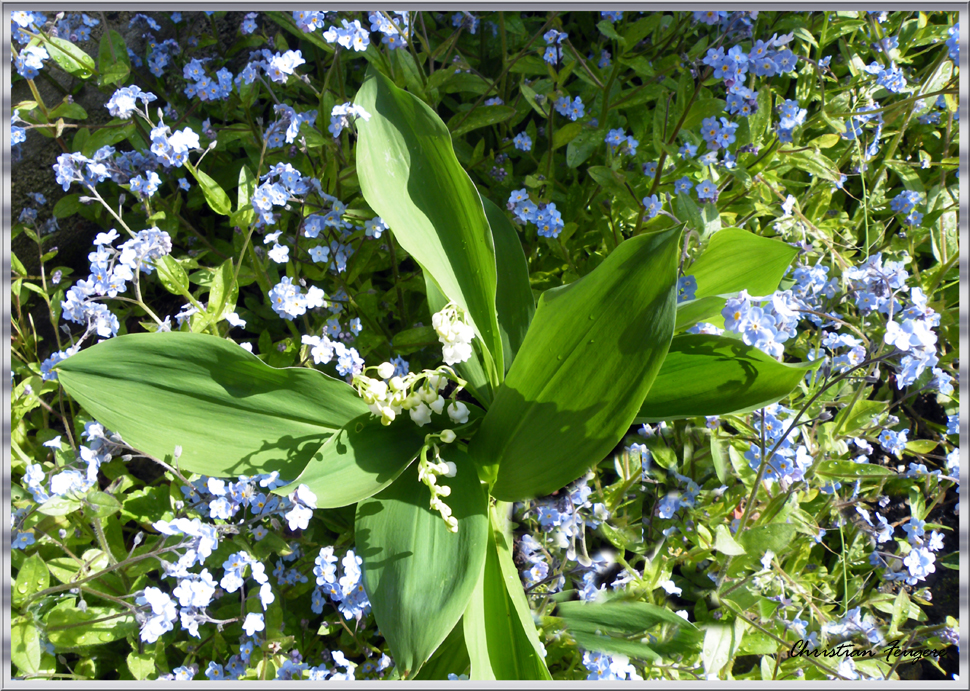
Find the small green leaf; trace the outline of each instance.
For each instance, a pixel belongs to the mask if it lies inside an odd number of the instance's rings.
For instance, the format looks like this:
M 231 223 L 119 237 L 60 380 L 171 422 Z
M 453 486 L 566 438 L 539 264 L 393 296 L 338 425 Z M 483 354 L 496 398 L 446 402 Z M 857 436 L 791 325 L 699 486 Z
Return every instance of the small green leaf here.
M 49 586 L 50 578 L 50 573 L 42 557 L 35 553 L 25 559 L 18 572 L 11 587 L 12 603 L 17 607 L 36 593 L 45 589 Z
M 774 523 L 766 525 L 747 529 L 736 539 L 748 554 L 760 554 L 769 549 L 777 554 L 781 553 L 794 537 L 796 532 L 795 526 L 791 524 L 779 523 Z
M 93 75 L 96 70 L 95 63 L 92 57 L 75 44 L 60 38 L 49 38 L 44 42 L 44 46 L 52 59 L 63 69 L 71 75 L 82 79 L 86 79 Z
M 910 451 L 917 454 L 926 454 L 934 450 L 938 446 L 938 442 L 930 440 L 920 439 L 922 440 L 914 440 L 907 442 L 905 446 L 906 450 Z
M 856 463 L 852 461 L 821 461 L 815 469 L 815 474 L 827 477 L 855 479 L 866 478 L 882 478 L 897 475 L 894 471 L 886 467 L 867 463 Z
M 184 295 L 187 293 L 189 284 L 187 275 L 184 269 L 178 261 L 169 254 L 159 258 L 155 263 L 159 278 L 163 286 L 168 292 L 178 295 Z
M 555 614 L 564 619 L 570 628 L 583 628 L 589 630 L 599 629 L 630 634 L 645 631 L 658 624 L 668 624 L 695 628 L 693 624 L 666 608 L 644 602 L 613 600 L 600 603 L 574 601 L 560 603 Z
M 489 106 L 480 106 L 468 114 L 460 112 L 453 117 L 454 126 L 449 124 L 452 137 L 456 138 L 476 129 L 497 124 L 506 121 L 515 115 L 516 110 L 510 106 L 502 105 L 493 105 Z
M 206 310 L 211 319 L 216 322 L 224 319 L 226 315 L 234 311 L 239 288 L 233 283 L 234 275 L 233 259 L 226 259 L 214 273 L 209 288 L 209 295 Z
M 28 618 L 21 618 L 13 622 L 11 629 L 11 646 L 10 650 L 11 662 L 20 670 L 21 674 L 36 674 L 40 670 L 42 650 L 41 650 L 39 633 L 34 623 Z
M 196 179 L 203 191 L 204 198 L 211 209 L 220 215 L 229 216 L 231 213 L 231 203 L 227 194 L 209 175 L 202 171 L 197 170 L 191 163 L 186 162 L 185 166 Z
M 85 611 L 74 609 L 53 609 L 46 618 L 46 631 L 50 642 L 60 649 L 68 649 L 84 646 L 99 645 L 121 639 L 139 630 L 139 626 L 133 615 L 126 610 L 104 607 L 89 606 Z
M 716 434 L 712 433 L 710 440 L 710 445 L 712 460 L 718 480 L 722 483 L 727 482 L 729 463 L 729 459 L 726 457 L 727 453 L 721 441 Z
M 706 628 L 702 653 L 702 660 L 705 668 L 705 672 L 709 675 L 716 675 L 731 658 L 734 648 L 734 627 L 726 624 L 709 624 Z
M 49 516 L 60 516 L 68 514 L 78 510 L 81 506 L 81 501 L 66 496 L 55 496 L 47 500 L 36 509 L 41 514 Z
M 746 553 L 744 547 L 741 546 L 730 533 L 724 524 L 720 524 L 715 529 L 715 542 L 714 547 L 716 551 L 731 556 L 737 556 Z
M 113 496 L 104 492 L 92 489 L 85 497 L 86 505 L 86 510 L 93 513 L 93 518 L 105 518 L 121 510 L 122 506 L 120 502 Z
M 119 32 L 112 29 L 103 33 L 99 47 L 99 67 L 101 74 L 101 85 L 108 85 L 125 82 L 130 72 L 130 60 L 124 38 Z
M 146 653 L 140 654 L 137 652 L 132 652 L 127 657 L 127 663 L 129 670 L 137 681 L 145 680 L 156 671 L 155 662 L 155 656 L 151 653 Z

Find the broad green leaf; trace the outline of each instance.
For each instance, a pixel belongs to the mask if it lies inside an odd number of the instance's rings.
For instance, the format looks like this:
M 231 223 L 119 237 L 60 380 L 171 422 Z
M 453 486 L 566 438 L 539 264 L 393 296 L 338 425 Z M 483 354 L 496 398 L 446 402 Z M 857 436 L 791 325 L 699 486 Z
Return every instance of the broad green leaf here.
M 368 120 L 358 119 L 357 171 L 364 198 L 387 224 L 400 244 L 435 281 L 443 293 L 466 310 L 495 365 L 490 380 L 497 384 L 503 372 L 502 349 L 495 308 L 496 268 L 492 237 L 481 198 L 475 186 L 456 158 L 449 131 L 431 108 L 414 96 L 397 88 L 372 68 L 356 96 L 355 103 L 371 115 Z
M 52 59 L 63 69 L 73 76 L 86 79 L 95 72 L 95 63 L 92 57 L 74 43 L 60 38 L 51 38 L 44 41 L 44 46 Z
M 746 289 L 751 296 L 769 295 L 776 290 L 789 265 L 799 250 L 779 240 L 767 239 L 738 228 L 725 228 L 713 235 L 707 248 L 684 274 L 694 276 L 697 282 L 696 298 L 735 293 Z
M 231 203 L 229 197 L 219 184 L 205 172 L 198 170 L 191 163 L 186 162 L 185 166 L 196 179 L 202 189 L 204 197 L 209 207 L 218 214 L 228 217 L 231 213 Z
M 707 675 L 716 675 L 730 659 L 734 649 L 734 627 L 727 624 L 709 624 L 706 628 L 702 652 L 702 659 Z
M 320 508 L 335 508 L 352 504 L 374 495 L 394 481 L 415 458 L 423 445 L 426 432 L 408 419 L 397 421 L 387 426 L 382 425 L 379 418 L 369 412 L 352 420 L 322 445 L 296 480 L 291 484 L 273 491 L 286 497 L 301 484 L 306 484 L 317 497 L 316 505 Z M 407 412 L 401 415 L 407 419 Z
M 494 509 L 492 514 L 496 519 L 489 532 L 484 570 L 463 616 L 464 636 L 471 665 L 471 680 L 552 680 L 539 649 L 539 643 L 532 615 L 502 529 L 503 522 L 498 521 Z
M 769 549 L 777 554 L 782 552 L 788 545 L 794 537 L 796 530 L 795 525 L 782 523 L 775 523 L 746 529 L 737 539 L 748 554 L 760 554 Z
M 556 615 L 564 619 L 569 627 L 574 628 L 632 633 L 644 631 L 658 624 L 664 623 L 694 628 L 694 625 L 666 608 L 644 602 L 612 600 L 600 603 L 594 603 L 578 601 L 564 602 L 558 606 Z
M 822 361 L 793 364 L 781 363 L 754 347 L 732 338 L 700 334 L 685 334 L 674 337 L 662 366 L 638 413 L 636 424 L 692 417 L 747 412 L 765 407 L 782 399 L 794 390 L 809 371 L 818 367 Z
M 412 677 L 415 681 L 424 680 L 447 680 L 449 674 L 466 674 L 470 663 L 463 632 L 463 620 L 461 618 L 443 643 L 439 646 L 417 674 Z
M 52 120 L 59 118 L 85 119 L 89 116 L 82 106 L 76 103 L 65 101 L 52 110 L 47 116 Z
M 666 355 L 674 328 L 679 231 L 674 230 L 639 236 L 624 241 L 592 272 L 569 285 L 544 292 L 531 325 L 505 381 L 469 447 L 471 455 L 496 478 L 491 493 L 498 499 L 509 501 L 547 494 L 563 487 L 604 457 L 628 430 Z
M 26 600 L 36 593 L 49 587 L 50 573 L 42 557 L 35 553 L 24 560 L 11 586 L 12 603 L 18 607 Z
M 40 667 L 42 653 L 38 629 L 30 618 L 21 618 L 13 622 L 10 633 L 11 637 L 10 660 L 20 670 L 21 675 L 37 673 Z
M 460 112 L 453 117 L 454 125 L 449 124 L 452 137 L 458 137 L 476 129 L 504 122 L 514 116 L 516 112 L 515 108 L 505 105 L 493 105 L 489 106 L 480 106 L 466 116 L 465 112 Z
M 98 645 L 121 639 L 139 630 L 139 625 L 132 614 L 119 608 L 90 606 L 84 611 L 73 609 L 55 609 L 51 611 L 46 620 L 48 640 L 58 648 L 73 648 L 84 646 Z
M 498 279 L 496 297 L 498 324 L 503 346 L 505 367 L 507 372 L 525 337 L 535 311 L 535 302 L 530 283 L 526 258 L 517 232 L 502 209 L 487 199 L 483 199 L 486 216 L 490 225 L 495 247 L 496 262 Z
M 457 473 L 454 478 L 440 477 L 437 484 L 451 488 L 451 494 L 445 499 L 458 521 L 458 533 L 451 533 L 439 513 L 430 509 L 430 492 L 417 478 L 417 466 L 413 465 L 381 493 L 358 503 L 355 530 L 358 552 L 363 560 L 364 585 L 380 631 L 387 641 L 397 668 L 405 679 L 414 675 L 450 633 L 466 608 L 484 564 L 488 532 L 487 499 L 471 460 L 455 446 L 444 450 L 444 456 L 457 464 Z
M 206 335 L 177 332 L 123 335 L 94 345 L 60 363 L 57 370 L 61 384 L 88 412 L 109 429 L 120 434 L 127 444 L 161 460 L 172 455 L 176 445 L 181 445 L 180 467 L 191 472 L 221 477 L 279 471 L 284 479 L 296 478 L 326 438 L 369 409 L 351 387 L 316 370 L 297 368 L 274 369 L 232 342 Z

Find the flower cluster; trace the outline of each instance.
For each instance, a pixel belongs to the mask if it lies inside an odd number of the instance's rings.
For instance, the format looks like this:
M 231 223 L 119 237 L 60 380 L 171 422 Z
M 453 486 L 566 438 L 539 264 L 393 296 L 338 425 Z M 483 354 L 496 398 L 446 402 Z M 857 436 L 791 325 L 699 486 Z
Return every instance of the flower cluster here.
M 331 602 L 345 618 L 359 620 L 369 612 L 371 606 L 363 586 L 362 559 L 352 550 L 348 550 L 340 561 L 343 573 L 338 577 L 337 562 L 333 546 L 321 548 L 315 560 L 313 572 L 316 577 L 317 588 L 313 592 L 311 604 L 312 612 L 322 615 L 325 598 Z
M 551 202 L 539 207 L 529 198 L 528 189 L 524 188 L 511 193 L 507 206 L 521 223 L 532 223 L 537 226 L 539 236 L 556 239 L 564 228 L 564 223 L 555 203 Z
M 748 295 L 747 291 L 741 291 L 737 297 L 728 299 L 721 313 L 724 318 L 724 328 L 729 331 L 741 334 L 744 343 L 753 346 L 774 357 L 779 358 L 784 354 L 784 343 L 797 335 L 797 326 L 800 319 L 799 311 L 802 306 L 800 302 L 791 291 L 778 291 L 767 297 L 753 297 Z
M 331 120 L 328 129 L 335 139 L 338 137 L 343 129 L 349 127 L 352 119 L 361 118 L 366 122 L 372 116 L 361 107 L 349 102 L 339 105 L 335 105 L 331 112 Z
M 432 316 L 432 325 L 443 347 L 442 352 L 444 362 L 449 366 L 467 361 L 473 354 L 472 346 L 475 336 L 474 327 L 467 322 L 465 312 L 456 303 L 450 303 Z

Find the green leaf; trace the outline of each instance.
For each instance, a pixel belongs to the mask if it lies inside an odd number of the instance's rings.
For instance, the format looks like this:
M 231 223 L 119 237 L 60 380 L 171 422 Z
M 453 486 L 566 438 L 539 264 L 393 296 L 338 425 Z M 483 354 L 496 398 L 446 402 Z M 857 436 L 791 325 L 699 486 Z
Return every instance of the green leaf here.
M 495 256 L 491 234 L 479 193 L 455 156 L 450 133 L 432 109 L 412 95 L 397 88 L 371 68 L 354 101 L 372 116 L 368 120 L 358 119 L 357 170 L 363 195 L 369 204 L 385 221 L 400 244 L 433 279 L 444 294 L 466 310 L 495 364 L 490 380 L 497 384 L 503 371 L 502 348 L 495 308 L 496 280 Z
M 626 204 L 632 208 L 638 208 L 641 204 L 633 195 L 627 185 L 626 179 L 624 175 L 606 166 L 590 166 L 587 170 L 590 177 L 605 190 L 618 199 L 622 199 Z
M 776 290 L 789 265 L 799 250 L 781 241 L 763 238 L 752 233 L 738 228 L 725 228 L 713 235 L 707 248 L 684 274 L 694 276 L 697 282 L 696 297 L 730 294 L 745 290 L 752 296 L 770 295 Z
M 130 60 L 124 38 L 120 33 L 112 29 L 104 32 L 99 45 L 99 68 L 101 75 L 101 85 L 109 85 L 117 83 L 123 83 L 127 78 L 130 72 Z
M 663 658 L 650 646 L 639 641 L 608 636 L 573 628 L 570 633 L 578 645 L 585 649 L 615 655 L 624 655 L 629 658 L 646 660 L 657 663 L 661 663 Z
M 130 634 L 138 632 L 139 626 L 134 616 L 124 610 L 106 607 L 89 606 L 84 612 L 75 608 L 51 610 L 46 620 L 48 640 L 60 649 L 103 644 L 124 638 Z
M 483 569 L 488 534 L 487 499 L 474 467 L 465 454 L 455 447 L 444 449 L 446 458 L 456 462 L 457 472 L 454 478 L 440 477 L 437 484 L 451 488 L 451 495 L 444 499 L 458 521 L 458 533 L 451 533 L 439 513 L 429 508 L 430 492 L 418 481 L 416 464 L 411 466 L 398 480 L 377 495 L 358 503 L 355 532 L 358 551 L 363 560 L 364 585 L 380 631 L 389 644 L 394 661 L 403 678 L 414 675 L 453 629 L 466 607 Z
M 624 241 L 592 272 L 569 285 L 544 292 L 520 351 L 470 447 L 472 457 L 496 477 L 491 493 L 498 499 L 509 501 L 547 494 L 574 480 L 611 450 L 629 428 L 666 355 L 674 328 L 679 230 L 642 235 Z
M 91 157 L 96 151 L 102 147 L 119 143 L 127 139 L 136 132 L 136 126 L 134 122 L 125 122 L 117 119 L 113 119 L 108 123 L 98 129 L 85 140 L 80 152 L 87 157 Z
M 89 116 L 82 106 L 76 103 L 65 101 L 52 110 L 47 116 L 52 120 L 59 118 L 81 119 L 85 119 Z
M 552 680 L 544 662 L 532 614 L 503 531 L 504 523 L 494 509 L 483 573 L 463 616 L 464 636 L 471 665 L 471 680 Z
M 730 463 L 724 446 L 716 434 L 712 434 L 710 440 L 710 445 L 712 460 L 718 480 L 722 483 L 727 483 L 729 465 Z
M 591 154 L 603 143 L 603 132 L 600 128 L 595 130 L 584 130 L 567 144 L 566 157 L 567 166 L 570 168 L 576 168 L 588 159 Z
M 725 101 L 720 99 L 699 99 L 693 103 L 684 121 L 680 131 L 685 131 L 696 130 L 700 128 L 703 120 L 711 117 L 715 117 L 724 113 Z
M 524 340 L 535 311 L 535 302 L 530 283 L 527 262 L 517 231 L 508 219 L 504 211 L 488 199 L 483 199 L 484 207 L 494 241 L 498 279 L 496 297 L 498 324 L 503 346 L 506 373 Z
M 777 554 L 781 553 L 794 537 L 796 532 L 795 526 L 791 524 L 779 523 L 774 523 L 767 525 L 746 529 L 737 539 L 748 554 L 760 554 L 769 549 Z
M 469 667 L 470 661 L 463 634 L 463 620 L 459 620 L 446 639 L 422 667 L 418 674 L 413 676 L 412 680 L 447 680 L 449 674 L 464 674 Z
M 93 58 L 75 44 L 60 38 L 51 38 L 44 41 L 44 46 L 52 59 L 63 69 L 73 76 L 85 79 L 89 78 L 96 70 Z
M 120 502 L 112 495 L 96 490 L 92 490 L 85 496 L 86 504 L 86 515 L 91 515 L 96 518 L 105 518 L 121 510 L 122 506 Z
M 188 291 L 189 283 L 187 275 L 184 269 L 178 261 L 169 254 L 163 256 L 156 260 L 155 264 L 159 278 L 163 286 L 168 292 L 178 295 L 185 295 Z
M 466 112 L 460 112 L 451 119 L 457 126 L 449 125 L 452 137 L 456 138 L 476 129 L 501 123 L 511 118 L 516 112 L 515 108 L 505 105 L 493 105 L 489 106 L 479 106 L 466 116 Z
M 178 462 L 183 470 L 218 477 L 279 471 L 284 479 L 296 477 L 327 437 L 369 409 L 351 387 L 316 370 L 297 368 L 274 369 L 232 342 L 206 335 L 176 332 L 121 335 L 90 347 L 60 363 L 57 371 L 62 385 L 88 412 L 132 446 L 160 460 L 172 455 L 176 444 L 183 448 Z
M 12 604 L 18 607 L 34 594 L 43 590 L 49 586 L 50 576 L 49 571 L 41 555 L 35 553 L 25 559 L 18 572 L 11 587 Z
M 855 479 L 868 478 L 879 479 L 896 475 L 894 471 L 886 467 L 867 463 L 856 463 L 852 461 L 823 461 L 815 467 L 815 474 L 827 477 Z
M 60 516 L 68 514 L 78 510 L 81 506 L 81 502 L 68 496 L 54 496 L 42 503 L 37 509 L 39 513 L 49 516 Z
M 231 203 L 227 194 L 217 182 L 206 173 L 197 169 L 190 163 L 186 161 L 185 166 L 195 178 L 202 189 L 204 197 L 209 207 L 218 214 L 228 217 L 231 213 Z
M 937 447 L 938 442 L 930 440 L 920 439 L 922 440 L 913 440 L 906 443 L 905 446 L 906 450 L 919 454 L 927 454 Z
M 40 643 L 39 633 L 33 621 L 27 618 L 21 618 L 13 622 L 11 629 L 11 646 L 10 650 L 11 662 L 20 670 L 21 674 L 33 674 L 39 672 L 42 653 Z
M 709 675 L 716 675 L 720 670 L 730 659 L 734 649 L 734 626 L 726 624 L 709 624 L 706 628 L 702 652 L 702 660 L 705 668 L 705 672 Z
M 238 292 L 238 286 L 234 284 L 234 269 L 232 259 L 226 259 L 213 274 L 211 283 L 209 287 L 209 294 L 206 307 L 206 311 L 212 321 L 218 322 L 235 309 Z
M 130 671 L 136 680 L 145 680 L 156 671 L 155 662 L 155 656 L 151 653 L 140 654 L 137 652 L 132 652 L 127 657 L 127 665 Z
M 870 400 L 859 400 L 853 405 L 844 407 L 836 416 L 834 422 L 836 431 L 846 434 L 851 434 L 867 426 L 874 421 L 873 419 L 887 409 L 888 404 L 882 401 Z
M 758 349 L 733 338 L 700 334 L 685 334 L 674 337 L 662 366 L 638 413 L 636 424 L 702 416 L 749 412 L 777 402 L 793 391 L 809 371 L 817 368 L 821 361 L 792 364 L 779 362 Z
M 600 603 L 595 603 L 578 601 L 564 602 L 558 605 L 556 615 L 562 618 L 570 628 L 610 631 L 626 633 L 635 633 L 642 632 L 658 624 L 669 624 L 694 628 L 693 624 L 666 608 L 644 602 L 613 600 Z
M 719 524 L 715 530 L 715 540 L 714 549 L 719 552 L 731 556 L 737 556 L 745 553 L 745 549 L 738 543 L 730 533 L 724 524 Z
M 352 420 L 323 444 L 297 479 L 289 485 L 273 490 L 277 494 L 287 496 L 301 484 L 306 484 L 317 497 L 317 508 L 335 508 L 352 504 L 374 495 L 392 483 L 415 458 L 423 445 L 426 432 L 409 420 L 400 421 L 387 426 L 382 425 L 379 418 L 369 412 Z

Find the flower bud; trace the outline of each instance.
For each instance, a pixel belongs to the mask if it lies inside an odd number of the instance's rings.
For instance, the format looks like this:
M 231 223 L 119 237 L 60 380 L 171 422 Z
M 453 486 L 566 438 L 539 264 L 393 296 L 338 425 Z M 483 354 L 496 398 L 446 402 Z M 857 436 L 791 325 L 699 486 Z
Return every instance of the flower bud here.
M 457 437 L 454 431 L 447 429 L 440 432 L 440 438 L 442 442 L 450 444 L 450 443 L 454 442 Z
M 378 373 L 381 378 L 387 380 L 394 376 L 395 367 L 392 363 L 388 362 L 383 362 L 378 368 Z

